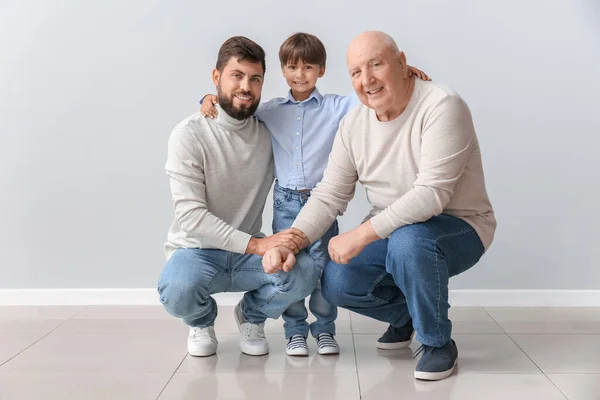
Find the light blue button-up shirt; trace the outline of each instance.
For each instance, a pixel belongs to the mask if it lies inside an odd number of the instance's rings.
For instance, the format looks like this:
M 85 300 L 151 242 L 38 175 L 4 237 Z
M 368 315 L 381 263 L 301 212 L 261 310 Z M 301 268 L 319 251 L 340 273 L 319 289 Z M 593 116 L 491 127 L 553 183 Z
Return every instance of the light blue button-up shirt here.
M 290 91 L 286 98 L 275 98 L 260 105 L 255 115 L 266 124 L 271 133 L 276 175 L 279 185 L 293 190 L 313 189 L 322 178 L 340 121 L 346 113 L 360 102 L 354 91 L 350 96 L 343 96 L 328 94 L 324 96 L 315 88 L 307 100 L 300 102 L 295 100 Z

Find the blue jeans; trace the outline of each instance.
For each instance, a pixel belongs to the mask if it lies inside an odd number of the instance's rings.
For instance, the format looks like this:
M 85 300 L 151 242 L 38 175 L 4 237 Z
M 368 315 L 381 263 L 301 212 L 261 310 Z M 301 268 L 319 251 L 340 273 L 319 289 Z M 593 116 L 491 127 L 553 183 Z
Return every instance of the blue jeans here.
M 465 271 L 477 263 L 484 251 L 480 238 L 471 226 L 459 218 L 443 214 L 422 223 L 404 226 L 393 232 L 388 238 L 371 243 L 347 265 L 340 265 L 330 261 L 325 268 L 321 282 L 324 297 L 333 304 L 390 324 L 395 327 L 402 327 L 412 318 L 418 341 L 431 347 L 442 347 L 450 340 L 452 325 L 448 317 L 448 279 Z
M 179 249 L 171 257 L 166 264 L 159 278 L 158 287 L 161 303 L 170 314 L 183 320 L 187 325 L 195 327 L 206 327 L 213 324 L 217 315 L 217 305 L 211 294 L 225 292 L 246 292 L 241 303 L 242 312 L 248 321 L 256 324 L 264 322 L 268 318 L 277 318 L 292 304 L 309 295 L 317 283 L 322 272 L 322 267 L 303 251 L 298 254 L 294 268 L 288 273 L 281 271 L 275 274 L 266 274 L 262 267 L 262 258 L 256 255 L 234 253 L 215 249 Z
M 309 328 L 312 335 L 316 336 L 322 333 L 335 334 L 335 320 L 337 316 L 337 309 L 325 300 L 322 295 L 320 285 L 317 285 L 310 295 L 309 306 L 311 312 L 316 317 L 316 321 L 308 325 L 307 320 L 308 314 L 304 299 L 293 304 L 283 313 L 285 335 L 287 339 L 294 335 L 308 336 Z M 273 232 L 276 233 L 289 228 L 310 196 L 310 192 L 300 192 L 282 187 L 276 182 L 274 187 Z M 322 238 L 309 246 L 306 250 L 322 270 L 330 259 L 328 252 L 328 244 L 330 239 L 338 234 L 338 225 L 336 220 Z

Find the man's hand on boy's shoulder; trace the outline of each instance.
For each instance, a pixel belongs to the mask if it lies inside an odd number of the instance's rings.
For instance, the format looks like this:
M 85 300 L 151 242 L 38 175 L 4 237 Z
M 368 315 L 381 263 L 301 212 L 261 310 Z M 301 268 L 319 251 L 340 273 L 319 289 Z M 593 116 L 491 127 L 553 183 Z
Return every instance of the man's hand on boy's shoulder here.
M 218 112 L 215 106 L 218 102 L 218 97 L 212 94 L 206 94 L 201 101 L 201 105 L 200 112 L 203 116 L 210 118 L 217 118 Z
M 409 65 L 408 68 L 410 74 L 415 76 L 421 79 L 422 80 L 431 81 L 431 78 L 425 73 L 421 70 L 412 66 Z

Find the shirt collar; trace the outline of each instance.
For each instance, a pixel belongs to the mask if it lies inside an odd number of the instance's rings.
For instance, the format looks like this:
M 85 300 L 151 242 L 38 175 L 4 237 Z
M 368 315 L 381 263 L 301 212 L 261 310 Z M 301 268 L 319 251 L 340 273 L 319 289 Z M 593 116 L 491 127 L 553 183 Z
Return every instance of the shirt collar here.
M 317 106 L 321 106 L 322 101 L 323 97 L 316 87 L 315 87 L 313 91 L 307 99 L 301 102 L 295 100 L 290 89 L 288 92 L 288 95 L 284 99 L 282 103 L 286 103 L 290 102 L 295 103 L 305 103 L 310 101 L 314 98 L 317 102 Z

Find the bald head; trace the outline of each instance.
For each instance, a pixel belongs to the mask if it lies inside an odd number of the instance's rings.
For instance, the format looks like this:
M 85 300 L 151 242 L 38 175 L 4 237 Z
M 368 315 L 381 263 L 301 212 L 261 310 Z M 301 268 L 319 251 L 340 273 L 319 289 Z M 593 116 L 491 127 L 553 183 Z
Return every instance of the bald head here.
M 399 50 L 397 44 L 390 35 L 379 31 L 368 31 L 359 35 L 351 41 L 347 51 L 347 65 L 352 79 L 352 83 L 357 95 L 363 104 L 375 110 L 380 119 L 392 118 L 400 110 L 410 97 L 414 81 L 410 77 L 404 53 Z
M 380 31 L 368 31 L 362 33 L 353 39 L 350 43 L 347 50 L 347 63 L 349 58 L 359 52 L 363 52 L 368 49 L 376 49 L 382 52 L 389 52 L 392 54 L 397 55 L 400 51 L 394 39 L 389 35 Z

